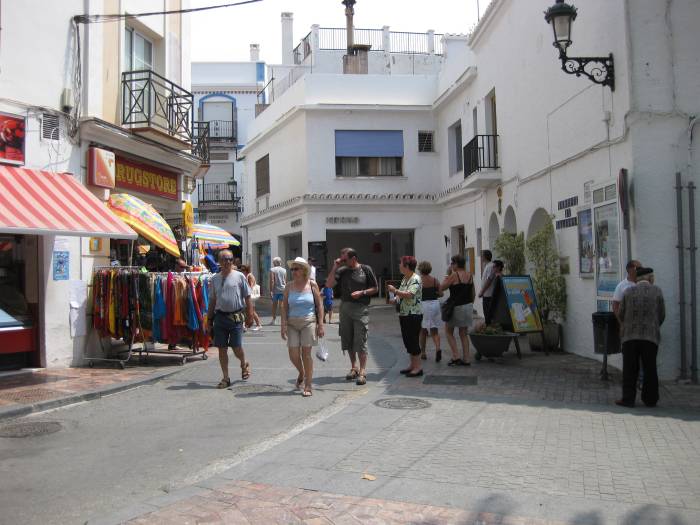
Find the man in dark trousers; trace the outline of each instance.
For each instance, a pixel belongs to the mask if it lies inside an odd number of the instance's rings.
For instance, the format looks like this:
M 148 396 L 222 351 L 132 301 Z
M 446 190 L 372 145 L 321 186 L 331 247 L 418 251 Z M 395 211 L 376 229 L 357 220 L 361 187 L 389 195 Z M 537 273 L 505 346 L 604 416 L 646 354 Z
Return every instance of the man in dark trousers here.
M 659 395 L 656 359 L 660 337 L 660 326 L 665 320 L 665 305 L 661 289 L 653 284 L 654 280 L 653 269 L 642 267 L 636 269 L 637 284 L 625 292 L 620 303 L 618 316 L 621 322 L 623 370 L 622 398 L 616 401 L 617 405 L 633 408 L 635 404 L 637 379 L 639 375 L 640 360 L 644 370 L 641 398 L 647 407 L 653 407 L 658 403 Z
M 339 319 L 339 328 L 342 349 L 349 352 L 352 370 L 346 375 L 346 380 L 355 380 L 357 385 L 366 385 L 367 342 L 369 319 L 369 309 L 370 297 L 378 292 L 377 280 L 371 267 L 359 263 L 356 251 L 352 248 L 343 248 L 340 253 L 340 257 L 336 259 L 329 273 L 326 286 L 330 288 L 337 286 L 334 296 L 342 298 Z M 357 366 L 357 359 L 359 353 L 359 370 Z

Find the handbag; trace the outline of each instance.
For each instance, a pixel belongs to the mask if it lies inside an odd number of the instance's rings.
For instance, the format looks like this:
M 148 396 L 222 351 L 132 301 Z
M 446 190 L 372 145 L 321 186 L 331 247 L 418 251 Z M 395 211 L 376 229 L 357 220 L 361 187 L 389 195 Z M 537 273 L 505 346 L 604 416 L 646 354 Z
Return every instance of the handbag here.
M 257 299 L 260 297 L 261 293 L 260 286 L 259 284 L 255 284 L 252 288 L 251 293 L 251 298 L 253 299 Z
M 440 305 L 441 313 L 441 319 L 445 322 L 449 322 L 452 317 L 455 306 L 450 297 Z

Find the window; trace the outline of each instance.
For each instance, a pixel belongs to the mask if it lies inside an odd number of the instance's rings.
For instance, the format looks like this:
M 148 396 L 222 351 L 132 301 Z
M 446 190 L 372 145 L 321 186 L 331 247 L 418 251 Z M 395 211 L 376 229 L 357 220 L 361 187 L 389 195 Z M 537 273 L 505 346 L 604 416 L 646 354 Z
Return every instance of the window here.
M 360 176 L 364 177 L 381 176 L 402 176 L 402 157 L 336 157 L 336 176 L 341 177 L 355 177 Z
M 130 71 L 151 70 L 153 67 L 153 43 L 147 39 L 142 35 L 133 29 L 127 26 L 125 29 L 125 71 Z
M 434 131 L 418 131 L 418 152 L 434 152 L 434 140 L 433 142 L 434 135 Z
M 403 144 L 403 132 L 399 130 L 335 130 L 335 145 L 336 175 L 340 177 L 375 176 L 402 176 Z
M 462 132 L 461 121 L 458 121 L 448 129 L 449 166 L 450 174 L 451 175 L 455 174 L 463 170 L 462 145 Z
M 256 161 L 256 198 L 270 193 L 270 189 L 269 154 Z

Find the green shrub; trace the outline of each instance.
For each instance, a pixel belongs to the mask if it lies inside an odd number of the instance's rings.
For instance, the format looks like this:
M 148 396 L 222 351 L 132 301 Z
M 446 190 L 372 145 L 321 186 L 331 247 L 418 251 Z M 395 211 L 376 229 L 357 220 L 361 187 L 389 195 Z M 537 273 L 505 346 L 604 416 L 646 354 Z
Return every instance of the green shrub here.
M 523 233 L 515 234 L 504 232 L 498 236 L 495 242 L 494 249 L 497 258 L 503 260 L 505 267 L 505 273 L 509 275 L 521 275 L 525 274 L 525 242 Z
M 526 245 L 527 258 L 534 268 L 532 278 L 540 312 L 544 322 L 565 320 L 567 304 L 566 282 L 564 277 L 560 274 L 560 264 L 559 255 L 555 245 L 553 224 L 551 218 L 542 228 L 528 239 Z

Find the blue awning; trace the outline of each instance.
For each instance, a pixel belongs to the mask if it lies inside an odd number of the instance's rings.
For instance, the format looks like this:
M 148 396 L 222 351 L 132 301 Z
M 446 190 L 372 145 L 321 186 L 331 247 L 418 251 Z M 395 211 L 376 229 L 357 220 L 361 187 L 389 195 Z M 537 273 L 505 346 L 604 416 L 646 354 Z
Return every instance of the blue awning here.
M 403 136 L 403 130 L 335 130 L 335 143 L 336 157 L 403 157 L 404 153 Z

